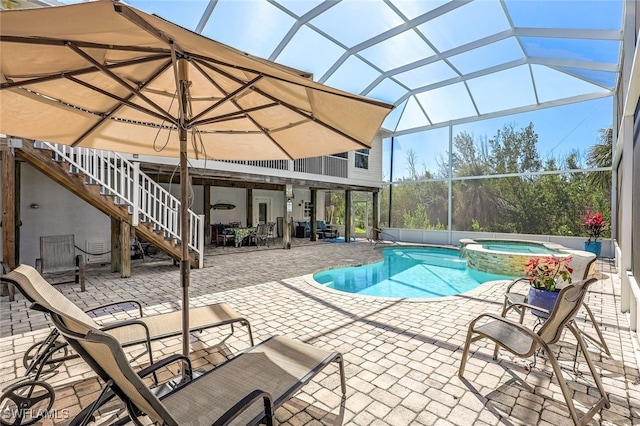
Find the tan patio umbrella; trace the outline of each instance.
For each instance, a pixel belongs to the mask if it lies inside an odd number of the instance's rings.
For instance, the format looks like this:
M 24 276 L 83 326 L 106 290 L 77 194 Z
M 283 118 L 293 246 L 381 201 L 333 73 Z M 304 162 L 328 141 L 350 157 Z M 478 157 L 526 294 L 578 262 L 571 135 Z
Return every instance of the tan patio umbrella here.
M 288 159 L 317 156 L 368 147 L 392 106 L 328 87 L 312 81 L 309 75 L 239 51 L 117 1 L 106 0 L 65 6 L 0 12 L 0 134 L 113 151 L 180 158 L 181 190 L 181 281 L 183 301 L 183 353 L 188 354 L 188 304 L 189 266 L 187 212 L 187 193 L 188 177 L 187 158 L 239 160 Z

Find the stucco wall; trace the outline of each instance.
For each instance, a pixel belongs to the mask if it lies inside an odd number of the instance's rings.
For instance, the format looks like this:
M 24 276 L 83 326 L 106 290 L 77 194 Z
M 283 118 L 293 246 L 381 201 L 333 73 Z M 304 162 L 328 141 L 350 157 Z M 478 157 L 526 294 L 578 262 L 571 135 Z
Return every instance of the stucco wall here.
M 109 217 L 82 200 L 27 164 L 21 163 L 21 209 L 20 213 L 22 224 L 20 231 L 20 262 L 34 266 L 35 260 L 39 255 L 39 236 L 50 235 L 74 234 L 76 247 L 86 250 L 86 240 L 106 242 L 105 247 L 110 247 L 110 221 Z M 36 204 L 39 208 L 31 208 L 31 204 Z M 78 249 L 76 254 L 82 254 Z

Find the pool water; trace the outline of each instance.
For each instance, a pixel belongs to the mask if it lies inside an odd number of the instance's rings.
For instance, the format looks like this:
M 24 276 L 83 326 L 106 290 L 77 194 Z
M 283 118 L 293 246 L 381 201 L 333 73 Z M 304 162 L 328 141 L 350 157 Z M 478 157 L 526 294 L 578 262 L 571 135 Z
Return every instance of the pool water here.
M 548 248 L 541 244 L 518 242 L 482 242 L 482 247 L 488 250 L 513 253 L 532 254 L 550 254 L 557 253 L 557 251 Z
M 459 294 L 473 289 L 482 283 L 492 280 L 513 278 L 508 276 L 484 273 L 466 268 L 466 259 L 461 259 L 457 249 L 423 247 L 395 247 L 383 249 L 384 259 L 380 262 L 361 266 L 332 269 L 315 274 L 313 278 L 319 283 L 336 290 L 363 295 L 402 298 L 434 298 Z

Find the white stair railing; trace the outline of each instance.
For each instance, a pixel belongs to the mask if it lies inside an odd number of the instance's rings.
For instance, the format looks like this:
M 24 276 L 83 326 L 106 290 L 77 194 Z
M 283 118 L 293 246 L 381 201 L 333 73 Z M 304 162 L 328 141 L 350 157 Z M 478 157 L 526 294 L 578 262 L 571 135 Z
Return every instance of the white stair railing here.
M 70 170 L 74 172 L 80 172 L 87 176 L 89 183 L 100 185 L 104 194 L 113 196 L 116 203 L 128 206 L 129 212 L 132 216 L 132 225 L 137 226 L 140 221 L 152 224 L 153 228 L 163 234 L 165 238 L 181 242 L 180 233 L 180 201 L 145 174 L 139 171 L 139 163 L 131 162 L 122 156 L 114 152 L 78 147 L 73 147 L 41 141 L 37 141 L 35 147 L 53 150 L 58 160 L 62 160 L 70 164 Z M 199 266 L 203 267 L 204 233 L 204 217 L 196 215 L 193 211 L 189 210 L 189 248 L 198 254 Z

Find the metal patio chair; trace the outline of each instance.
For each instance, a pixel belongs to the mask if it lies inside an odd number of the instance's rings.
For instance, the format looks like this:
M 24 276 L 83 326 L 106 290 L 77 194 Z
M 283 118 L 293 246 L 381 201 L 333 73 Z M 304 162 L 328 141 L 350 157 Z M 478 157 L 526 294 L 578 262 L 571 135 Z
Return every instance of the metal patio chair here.
M 74 281 L 64 281 L 79 283 L 82 291 L 85 292 L 84 265 L 83 255 L 75 255 L 76 251 L 74 237 L 73 233 L 68 235 L 40 236 L 40 256 L 35 262 L 37 271 L 43 275 L 59 274 L 72 272 L 74 275 Z
M 572 280 L 576 281 L 586 279 L 594 273 L 596 257 L 593 253 L 575 251 L 571 253 L 572 258 L 570 265 L 574 271 L 571 274 Z M 529 284 L 526 278 L 522 277 L 514 280 L 508 285 L 504 295 L 503 308 L 503 316 L 509 306 L 528 303 L 528 296 L 525 290 L 517 291 L 521 283 L 524 284 L 528 290 Z M 594 316 L 588 304 L 584 301 L 582 304 L 588 315 L 591 323 L 597 336 L 592 335 L 581 328 L 576 327 L 586 338 L 603 348 L 606 354 L 610 356 L 611 354 L 597 321 Z M 514 306 L 513 310 L 520 314 L 520 323 L 523 323 L 524 319 L 525 310 Z
M 250 238 L 249 244 L 251 244 L 251 241 L 255 242 L 256 246 L 263 245 L 269 246 L 268 235 L 268 229 L 267 224 L 258 224 L 255 230 L 250 235 L 249 240 Z
M 592 278 L 587 280 L 579 281 L 571 284 L 561 290 L 553 310 L 540 329 L 536 332 L 522 324 L 492 313 L 483 314 L 474 319 L 469 326 L 458 374 L 461 378 L 463 376 L 471 343 L 481 339 L 488 339 L 496 343 L 492 359 L 496 360 L 500 348 L 504 348 L 516 356 L 523 358 L 528 358 L 534 355 L 540 348 L 544 351 L 550 362 L 567 405 L 573 422 L 577 425 L 585 425 L 603 406 L 608 408 L 610 404 L 600 378 L 589 355 L 584 341 L 574 322 L 575 316 L 580 309 L 588 288 L 596 279 Z M 561 338 L 565 328 L 569 329 L 573 334 L 584 357 L 601 396 L 583 416 L 579 417 L 573 401 L 571 391 L 568 387 L 557 359 L 551 350 L 550 345 L 557 343 Z M 541 310 L 543 309 L 525 304 L 513 304 L 508 307 L 507 311 L 516 307 L 523 309 L 531 308 Z

